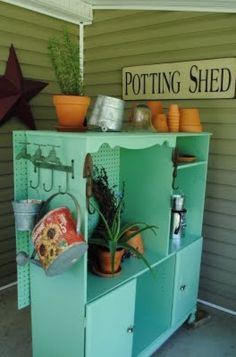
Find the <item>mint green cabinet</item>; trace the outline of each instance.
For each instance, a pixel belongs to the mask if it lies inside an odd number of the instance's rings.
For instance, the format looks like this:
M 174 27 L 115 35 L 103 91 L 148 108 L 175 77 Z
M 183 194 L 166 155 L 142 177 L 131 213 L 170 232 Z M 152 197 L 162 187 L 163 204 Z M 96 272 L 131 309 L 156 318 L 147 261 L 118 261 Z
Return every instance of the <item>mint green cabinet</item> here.
M 181 251 L 176 254 L 176 268 L 175 272 L 174 295 L 173 306 L 172 321 L 172 325 L 174 325 L 185 316 L 190 313 L 194 311 L 196 304 L 197 295 L 198 291 L 199 279 L 200 265 L 202 245 L 202 239 L 198 239 L 198 240 L 186 247 Z
M 120 357 L 131 356 L 132 352 L 134 327 L 135 293 L 136 295 L 136 280 L 134 279 L 91 303 L 87 305 L 86 312 L 86 357 L 104 356 Z
M 119 191 L 125 181 L 125 207 L 123 218 L 125 222 L 133 222 L 142 221 L 159 226 L 157 237 L 148 231 L 143 233 L 145 256 L 152 268 L 152 275 L 142 260 L 132 257 L 123 261 L 121 274 L 113 278 L 103 278 L 94 274 L 89 267 L 86 254 L 68 271 L 55 277 L 47 277 L 42 269 L 33 265 L 18 268 L 18 285 L 19 307 L 31 305 L 32 325 L 33 357 L 148 357 L 171 336 L 196 309 L 202 242 L 202 226 L 206 181 L 209 138 L 209 133 L 173 133 L 169 134 L 145 133 L 63 133 L 39 131 L 16 131 L 14 135 L 14 157 L 15 199 L 45 199 L 59 190 L 67 190 L 77 198 L 81 208 L 81 228 L 86 241 L 91 227 L 91 218 L 86 208 L 86 179 L 84 175 L 84 166 L 86 155 L 91 154 L 94 165 L 105 168 L 111 184 Z M 179 240 L 170 240 L 171 210 L 171 195 L 179 191 L 186 196 L 186 235 Z M 69 173 L 64 172 L 56 167 L 53 180 L 51 170 L 43 163 L 39 176 L 37 170 L 29 156 L 34 157 L 39 146 L 45 159 L 53 148 L 63 168 L 69 168 Z M 173 186 L 173 170 L 172 153 L 176 147 L 181 154 L 196 155 L 196 162 L 178 165 L 176 181 Z M 30 254 L 33 249 L 29 234 L 16 231 L 17 251 L 23 250 Z M 62 195 L 54 206 L 68 205 L 73 212 L 74 207 Z

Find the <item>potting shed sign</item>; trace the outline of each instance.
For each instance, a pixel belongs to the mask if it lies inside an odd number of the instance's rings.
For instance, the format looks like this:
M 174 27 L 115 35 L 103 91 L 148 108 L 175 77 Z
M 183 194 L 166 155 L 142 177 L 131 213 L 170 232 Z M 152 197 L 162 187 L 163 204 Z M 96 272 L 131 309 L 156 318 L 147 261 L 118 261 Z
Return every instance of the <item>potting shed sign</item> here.
M 123 96 L 123 100 L 147 100 L 170 99 L 196 99 L 231 98 L 235 97 L 236 58 L 221 58 L 217 59 L 195 61 L 191 61 L 171 63 L 137 66 L 123 68 L 122 76 Z

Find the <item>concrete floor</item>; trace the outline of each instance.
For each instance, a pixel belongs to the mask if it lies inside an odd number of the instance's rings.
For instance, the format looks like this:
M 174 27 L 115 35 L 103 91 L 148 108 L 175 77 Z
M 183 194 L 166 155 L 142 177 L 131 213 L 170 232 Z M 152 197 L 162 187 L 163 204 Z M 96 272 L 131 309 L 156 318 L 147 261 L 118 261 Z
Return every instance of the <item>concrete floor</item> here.
M 211 320 L 200 327 L 193 329 L 188 329 L 184 326 L 179 329 L 152 357 L 236 357 L 236 316 L 232 316 L 215 310 L 208 309 L 211 315 Z M 17 310 L 16 293 L 16 288 L 12 288 L 0 293 L 0 357 L 32 357 L 31 342 L 30 319 L 30 309 Z M 96 357 L 106 357 L 104 356 L 93 356 Z

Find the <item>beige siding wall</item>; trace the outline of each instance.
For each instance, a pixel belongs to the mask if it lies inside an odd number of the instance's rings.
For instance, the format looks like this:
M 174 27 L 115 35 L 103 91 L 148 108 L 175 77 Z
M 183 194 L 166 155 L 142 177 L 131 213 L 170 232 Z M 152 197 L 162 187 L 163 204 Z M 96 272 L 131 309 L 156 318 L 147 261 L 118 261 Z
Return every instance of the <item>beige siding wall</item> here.
M 24 77 L 48 82 L 49 84 L 42 92 L 32 99 L 31 106 L 37 128 L 43 130 L 52 128 L 56 125 L 55 112 L 52 103 L 52 94 L 59 91 L 50 63 L 47 52 L 47 46 L 49 37 L 59 34 L 65 24 L 61 21 L 14 6 L 9 5 L 0 1 L 0 76 L 4 73 L 10 45 L 14 45 L 21 67 Z M 12 155 L 12 131 L 20 129 L 25 131 L 25 126 L 19 122 L 18 118 L 13 118 L 0 127 L 0 286 L 10 283 L 16 279 L 14 223 L 12 212 L 11 203 L 13 196 L 13 178 Z M 76 36 L 78 36 L 78 27 L 72 25 L 68 25 L 68 29 Z
M 236 14 L 214 14 L 181 12 L 97 11 L 94 14 L 94 23 L 85 29 L 85 76 L 87 93 L 95 98 L 99 94 L 103 94 L 121 97 L 121 68 L 126 66 L 203 59 L 226 57 L 236 57 Z M 236 165 L 236 99 L 214 100 L 177 101 L 181 106 L 190 107 L 194 106 L 200 109 L 204 130 L 213 133 L 210 151 L 209 169 L 206 204 L 204 222 L 204 246 L 199 297 L 230 309 L 236 310 Z M 170 102 L 164 101 L 165 109 Z

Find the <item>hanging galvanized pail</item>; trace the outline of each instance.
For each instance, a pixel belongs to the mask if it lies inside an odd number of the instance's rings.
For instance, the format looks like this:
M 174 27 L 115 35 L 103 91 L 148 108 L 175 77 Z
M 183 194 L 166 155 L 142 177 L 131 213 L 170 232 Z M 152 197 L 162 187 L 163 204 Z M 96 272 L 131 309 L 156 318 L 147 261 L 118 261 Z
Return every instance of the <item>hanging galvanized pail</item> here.
M 12 202 L 12 204 L 14 212 L 15 220 L 15 224 L 16 230 L 21 231 L 32 231 L 33 228 L 36 222 L 36 218 L 38 214 L 42 204 L 42 200 L 27 199 L 29 200 L 17 200 Z
M 91 129 L 99 129 L 99 128 L 103 131 L 121 131 L 123 122 L 124 110 L 124 101 L 120 99 L 112 97 L 99 95 L 94 106 L 92 113 L 88 121 L 88 128 Z
M 70 211 L 67 207 L 63 207 L 57 208 L 47 213 L 37 224 L 33 230 L 32 235 L 32 240 L 42 266 L 48 276 L 56 275 L 62 273 L 78 261 L 81 256 L 87 251 L 87 245 L 80 231 L 80 207 L 75 197 L 68 193 L 65 193 L 70 196 L 74 202 L 77 210 L 77 224 L 75 221 Z M 46 206 L 54 197 L 59 195 L 61 193 L 58 193 L 51 196 L 45 203 Z

